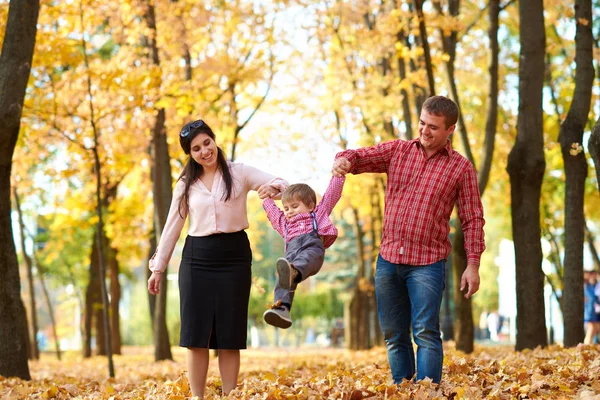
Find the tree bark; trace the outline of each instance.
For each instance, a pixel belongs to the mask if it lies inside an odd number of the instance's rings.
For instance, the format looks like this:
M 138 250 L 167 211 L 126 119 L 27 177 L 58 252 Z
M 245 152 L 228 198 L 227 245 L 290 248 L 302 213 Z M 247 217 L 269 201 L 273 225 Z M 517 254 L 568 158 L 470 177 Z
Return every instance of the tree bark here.
M 456 48 L 458 36 L 455 30 L 451 31 L 450 36 L 445 36 L 444 29 L 440 29 L 440 34 L 444 51 L 448 56 L 446 63 L 447 78 L 451 96 L 460 110 L 462 109 L 456 83 L 455 72 Z M 468 135 L 462 111 L 458 116 L 458 120 L 457 127 L 465 150 L 466 156 L 475 167 L 475 161 L 468 138 Z M 449 13 L 451 17 L 458 18 L 460 11 L 460 2 L 457 0 L 449 0 Z M 440 3 L 434 3 L 440 15 L 445 15 L 440 4 Z
M 365 262 L 366 256 L 364 238 L 365 233 L 360 225 L 360 221 L 357 209 L 353 207 L 352 210 L 354 215 L 355 231 L 357 246 L 357 261 L 359 264 L 355 286 L 350 304 L 350 319 L 348 348 L 356 350 L 369 348 L 369 328 L 368 301 L 368 294 L 360 287 L 364 285 L 365 277 Z
M 401 90 L 402 100 L 403 120 L 405 127 L 405 140 L 411 140 L 413 136 L 412 118 L 410 108 L 410 101 L 409 94 L 404 85 L 403 85 Z M 399 76 L 401 83 L 407 79 L 406 68 L 406 63 L 403 57 L 399 55 L 398 60 L 398 68 Z M 404 30 L 400 30 L 397 34 L 397 40 L 400 45 L 405 46 L 405 35 Z
M 154 224 L 156 235 L 159 241 L 167 218 L 170 204 L 172 200 L 172 175 L 165 124 L 166 112 L 164 108 L 158 109 L 152 136 L 151 148 L 152 152 L 151 167 L 154 173 L 152 176 L 153 182 Z M 168 280 L 166 279 L 168 271 L 168 265 L 164 272 L 165 279 L 161 280 L 159 293 L 156 298 L 153 323 L 155 354 L 155 361 L 166 360 L 173 360 L 166 322 L 166 313 Z M 160 59 L 158 47 L 156 41 L 157 33 L 155 9 L 151 1 L 144 1 L 145 9 L 144 17 L 151 34 L 147 39 L 152 59 L 154 65 L 160 67 Z
M 496 130 L 497 126 L 499 81 L 499 45 L 498 36 L 499 24 L 500 0 L 490 0 L 489 5 L 489 27 L 488 34 L 490 46 L 490 58 L 489 73 L 490 85 L 488 95 L 488 106 L 485 130 L 484 149 L 478 174 L 479 191 L 482 196 L 488 183 L 492 163 L 495 144 Z
M 92 356 L 92 351 L 93 323 L 97 309 L 102 307 L 100 299 L 100 293 L 98 267 L 98 256 L 97 254 L 98 248 L 95 242 L 95 234 L 92 238 L 91 247 L 89 274 L 88 282 L 85 295 L 84 328 L 83 358 L 88 358 Z M 101 343 L 96 343 L 96 347 L 101 346 Z
M 0 56 L 0 313 L 2 320 L 0 327 L 0 375 L 7 377 L 16 377 L 29 380 L 30 376 L 27 360 L 27 329 L 25 309 L 20 294 L 20 276 L 11 223 L 11 178 L 12 159 L 18 136 L 26 88 L 30 73 L 35 44 L 39 6 L 39 0 L 10 1 L 2 49 Z
M 425 19 L 423 11 L 423 0 L 414 0 L 414 5 L 417 16 L 418 16 L 419 34 L 420 39 L 422 48 L 423 48 L 428 81 L 429 91 L 429 96 L 433 96 L 436 92 L 435 87 L 435 82 L 431 57 L 426 26 Z
M 110 322 L 112 353 L 120 355 L 121 353 L 120 315 L 119 310 L 119 306 L 121 295 L 121 291 L 119 279 L 119 264 L 117 258 L 117 250 L 111 247 L 109 249 L 109 258 L 108 262 L 110 271 L 110 291 L 111 295 L 110 310 L 111 310 L 110 317 Z
M 412 85 L 413 91 L 414 103 L 416 110 L 416 114 L 418 118 L 421 112 L 422 106 L 425 100 L 428 96 L 427 90 L 414 81 Z M 410 69 L 412 73 L 416 73 L 418 68 L 420 68 L 420 65 L 418 67 L 413 57 L 409 61 Z M 409 50 L 413 47 L 410 40 L 410 36 L 405 36 L 405 45 Z M 412 1 L 407 1 L 407 5 L 410 11 L 414 13 L 414 5 Z M 420 37 L 413 35 L 415 43 L 420 41 Z M 414 30 L 411 26 L 407 29 L 409 32 Z M 419 60 L 419 65 L 423 61 Z
M 474 326 L 472 312 L 472 299 L 464 299 L 464 293 L 460 291 L 461 277 L 467 266 L 467 257 L 464 245 L 464 234 L 458 218 L 457 219 L 456 230 L 454 234 L 453 243 L 452 262 L 454 274 L 453 272 L 455 312 L 456 316 L 454 330 L 455 336 L 456 348 L 468 354 L 473 352 L 474 348 Z
M 88 285 L 87 286 L 85 294 L 85 303 L 83 323 L 83 345 L 82 352 L 83 358 L 89 358 L 92 354 L 92 326 L 94 302 L 93 298 L 94 294 L 93 285 L 92 283 L 94 279 L 93 267 L 94 263 L 93 258 L 91 259 L 90 264 Z M 92 251 L 91 257 L 95 256 L 94 255 L 95 250 Z M 91 247 L 95 249 L 95 246 Z
M 583 266 L 584 228 L 585 223 L 583 206 L 584 200 L 585 181 L 587 176 L 587 164 L 582 146 L 584 129 L 588 121 L 594 77 L 593 58 L 592 9 L 591 0 L 575 0 L 576 48 L 575 62 L 576 66 L 574 95 L 568 114 L 560 129 L 559 140 L 563 157 L 566 178 L 565 191 L 565 246 L 564 269 L 564 289 L 563 294 L 564 308 L 572 311 L 564 314 L 564 346 L 575 346 L 584 340 L 584 328 L 583 311 L 584 307 L 583 284 Z M 582 151 L 574 151 L 573 146 L 579 146 Z
M 543 114 L 542 101 L 543 79 L 545 44 L 544 12 L 542 0 L 519 1 L 520 29 L 519 99 L 516 142 L 509 155 L 507 168 L 510 177 L 512 228 L 515 251 L 517 306 L 517 328 L 516 349 L 520 350 L 547 345 L 544 299 L 544 274 L 542 270 L 542 257 L 540 226 L 540 200 L 541 188 L 545 167 L 543 144 Z
M 30 297 L 29 301 L 31 326 L 31 330 L 29 334 L 30 352 L 29 359 L 39 360 L 39 349 L 37 341 L 37 333 L 38 329 L 37 318 L 37 314 L 36 297 L 34 288 L 33 267 L 31 258 L 26 250 L 25 241 L 25 227 L 22 214 L 19 195 L 16 187 L 13 187 L 13 194 L 15 201 L 16 209 L 18 217 L 21 243 L 21 251 L 26 265 L 28 289 Z

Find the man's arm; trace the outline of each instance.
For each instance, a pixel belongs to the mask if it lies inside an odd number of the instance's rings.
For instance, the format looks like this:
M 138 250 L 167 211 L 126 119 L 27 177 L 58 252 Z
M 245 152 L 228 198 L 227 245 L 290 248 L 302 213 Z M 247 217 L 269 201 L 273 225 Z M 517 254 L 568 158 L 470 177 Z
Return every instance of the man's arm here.
M 481 255 L 485 249 L 484 232 L 483 227 L 485 223 L 483 216 L 483 208 L 480 197 L 476 173 L 473 166 L 469 164 L 459 184 L 458 203 L 458 213 L 464 235 L 465 241 L 464 245 L 467 256 L 467 267 L 461 278 L 461 291 L 466 289 L 465 298 L 469 298 L 478 291 L 480 284 L 479 267 Z
M 480 286 L 479 265 L 468 264 L 461 278 L 461 284 L 460 291 L 467 289 L 467 291 L 464 296 L 467 299 L 477 292 Z
M 342 176 L 348 173 L 358 174 L 367 172 L 376 173 L 387 172 L 391 160 L 397 149 L 404 142 L 398 139 L 387 142 L 381 143 L 375 146 L 361 148 L 354 150 L 348 150 L 341 152 L 336 155 L 332 170 L 333 176 Z

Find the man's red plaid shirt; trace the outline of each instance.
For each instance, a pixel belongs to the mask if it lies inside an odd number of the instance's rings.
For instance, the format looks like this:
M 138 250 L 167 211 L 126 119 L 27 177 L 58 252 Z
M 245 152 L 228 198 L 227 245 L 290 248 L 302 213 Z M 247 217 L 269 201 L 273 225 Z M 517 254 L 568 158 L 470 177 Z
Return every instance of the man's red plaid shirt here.
M 407 141 L 397 139 L 371 147 L 343 151 L 337 154 L 336 158 L 343 157 L 350 161 L 351 165 L 350 173 L 357 174 L 368 172 L 377 173 L 387 173 L 388 178 L 385 195 L 384 227 L 380 249 L 381 256 L 386 260 L 395 264 L 416 265 L 427 265 L 447 258 L 452 249 L 449 237 L 449 222 L 455 202 L 458 206 L 458 212 L 465 238 L 465 248 L 469 265 L 479 266 L 481 254 L 485 249 L 483 225 L 485 224 L 475 168 L 466 158 L 452 149 L 449 140 L 445 148 L 428 158 L 418 139 Z

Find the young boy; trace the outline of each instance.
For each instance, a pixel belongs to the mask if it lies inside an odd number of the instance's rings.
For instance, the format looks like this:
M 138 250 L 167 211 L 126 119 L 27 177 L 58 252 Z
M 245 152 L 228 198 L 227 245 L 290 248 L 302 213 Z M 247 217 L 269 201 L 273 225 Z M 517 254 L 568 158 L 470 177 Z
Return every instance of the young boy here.
M 290 313 L 294 295 L 297 284 L 318 272 L 323 265 L 325 249 L 329 247 L 335 242 L 338 232 L 329 217 L 334 207 L 341 197 L 345 176 L 332 178 L 318 206 L 314 190 L 305 184 L 295 184 L 290 186 L 284 191 L 282 198 L 283 212 L 270 197 L 263 200 L 263 206 L 273 227 L 285 240 L 285 258 L 279 258 L 277 262 L 277 273 L 278 277 L 274 293 L 275 304 L 262 315 L 268 324 L 285 329 L 289 328 L 292 324 Z

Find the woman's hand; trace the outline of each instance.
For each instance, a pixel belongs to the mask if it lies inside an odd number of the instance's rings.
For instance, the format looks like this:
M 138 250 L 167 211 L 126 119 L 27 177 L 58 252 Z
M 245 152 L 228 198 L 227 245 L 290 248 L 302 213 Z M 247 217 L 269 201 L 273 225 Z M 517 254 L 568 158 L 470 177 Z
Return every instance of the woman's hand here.
M 280 192 L 279 188 L 268 184 L 264 184 L 258 188 L 257 192 L 261 200 L 266 198 L 270 198 L 274 197 L 280 193 Z
M 163 273 L 159 271 L 153 271 L 153 272 L 148 281 L 148 290 L 150 294 L 155 295 L 159 293 L 160 291 L 160 283 L 162 279 Z

